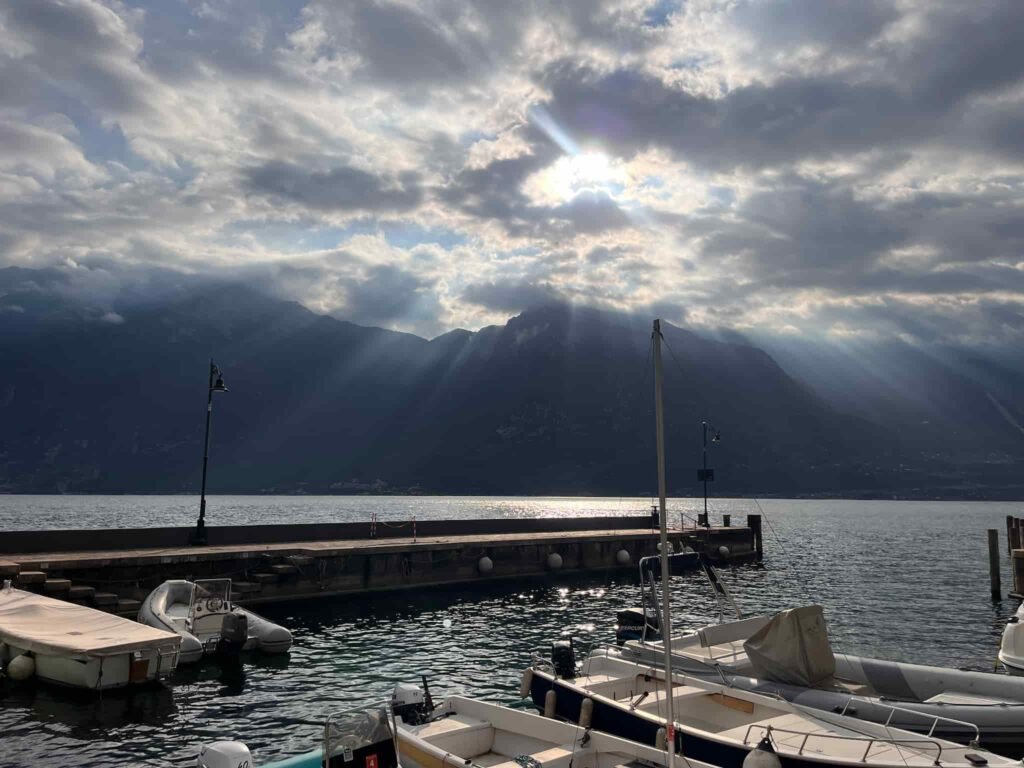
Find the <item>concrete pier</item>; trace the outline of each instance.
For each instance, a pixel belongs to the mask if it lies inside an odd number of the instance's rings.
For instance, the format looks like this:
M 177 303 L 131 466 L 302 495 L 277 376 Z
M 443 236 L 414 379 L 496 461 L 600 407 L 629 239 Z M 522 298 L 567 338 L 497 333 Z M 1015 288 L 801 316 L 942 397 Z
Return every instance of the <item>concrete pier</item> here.
M 247 604 L 476 581 L 635 567 L 640 557 L 657 552 L 657 534 L 646 517 L 421 521 L 413 525 L 370 523 L 208 528 L 209 546 L 188 546 L 188 529 L 137 529 L 117 531 L 72 531 L 10 532 L 0 539 L 0 569 L 21 586 L 132 616 L 142 599 L 155 587 L 167 579 L 232 578 L 236 600 Z M 717 561 L 754 559 L 758 554 L 750 527 L 677 528 L 669 534 L 674 549 L 690 546 Z

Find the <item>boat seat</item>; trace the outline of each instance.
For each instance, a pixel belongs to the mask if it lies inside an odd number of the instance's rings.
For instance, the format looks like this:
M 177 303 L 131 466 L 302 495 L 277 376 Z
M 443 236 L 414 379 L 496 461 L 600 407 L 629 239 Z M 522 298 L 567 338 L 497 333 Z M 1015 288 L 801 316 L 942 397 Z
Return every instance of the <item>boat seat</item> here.
M 762 615 L 745 619 L 704 627 L 697 630 L 697 634 L 702 647 L 709 648 L 719 645 L 733 643 L 741 643 L 745 641 L 767 624 L 773 617 Z
M 493 748 L 495 733 L 491 722 L 457 714 L 447 717 L 433 721 L 419 728 L 416 732 L 419 737 L 439 748 L 479 763 L 478 756 L 487 755 Z
M 189 607 L 187 604 L 179 603 L 172 603 L 166 607 L 165 613 L 169 618 L 176 619 L 188 619 Z
M 508 755 L 503 756 L 503 762 L 492 763 L 488 762 L 483 762 L 478 758 L 473 758 L 473 762 L 485 768 L 524 768 L 523 763 L 530 765 L 538 765 L 542 768 L 568 768 L 572 760 L 572 749 L 565 746 L 557 746 L 533 752 L 516 755 L 510 759 Z M 521 763 L 517 762 L 517 758 L 529 758 Z

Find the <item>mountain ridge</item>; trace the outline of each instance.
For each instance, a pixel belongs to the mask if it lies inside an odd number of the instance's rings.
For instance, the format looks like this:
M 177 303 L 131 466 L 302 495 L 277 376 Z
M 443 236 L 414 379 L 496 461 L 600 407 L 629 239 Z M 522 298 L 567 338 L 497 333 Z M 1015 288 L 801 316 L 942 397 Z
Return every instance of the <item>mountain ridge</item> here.
M 214 356 L 231 391 L 217 398 L 213 418 L 209 492 L 289 493 L 417 492 L 483 494 L 647 495 L 654 486 L 652 376 L 649 365 L 650 320 L 633 315 L 559 304 L 543 305 L 474 332 L 459 328 L 430 340 L 333 318 L 241 285 L 174 288 L 149 301 L 116 298 L 94 305 L 45 286 L 47 277 L 32 270 L 0 271 L 0 317 L 18 316 L 0 332 L 0 489 L 12 492 L 198 492 L 207 360 Z M 1017 479 L 1024 460 L 1020 434 L 988 400 L 1014 392 L 1012 374 L 979 362 L 988 384 L 907 358 L 907 381 L 929 380 L 940 399 L 911 404 L 883 398 L 870 407 L 848 409 L 854 390 L 832 397 L 826 377 L 793 375 L 802 368 L 735 334 L 723 341 L 663 322 L 670 493 L 697 494 L 701 419 L 709 419 L 724 435 L 709 451 L 718 495 L 1015 497 L 1024 493 Z M 976 412 L 943 414 L 938 427 L 914 426 L 933 409 L 969 407 Z M 1005 413 L 1021 422 L 1019 401 L 999 400 Z M 895 431 L 885 420 L 892 412 L 908 414 Z M 821 353 L 818 357 L 842 372 L 841 364 Z

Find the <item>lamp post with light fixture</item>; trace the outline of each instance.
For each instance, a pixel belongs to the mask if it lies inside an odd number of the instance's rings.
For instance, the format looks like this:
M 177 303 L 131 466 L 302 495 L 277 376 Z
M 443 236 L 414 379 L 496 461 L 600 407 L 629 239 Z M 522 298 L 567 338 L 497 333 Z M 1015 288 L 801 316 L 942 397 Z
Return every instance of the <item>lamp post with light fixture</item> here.
M 203 464 L 201 490 L 200 510 L 192 543 L 198 545 L 207 544 L 207 538 L 205 526 L 205 517 L 206 505 L 205 496 L 207 476 L 208 459 L 213 396 L 215 392 L 227 392 L 221 372 L 211 358 L 209 368 L 208 399 L 206 417 Z
M 714 470 L 707 467 L 707 453 L 708 433 L 709 425 L 706 421 L 702 421 L 703 441 L 703 468 L 698 470 L 698 480 L 703 482 L 704 496 L 704 502 L 703 523 L 706 528 L 710 528 L 707 505 L 708 493 L 708 482 L 714 480 Z M 711 425 L 712 434 L 712 442 L 719 442 L 721 438 L 719 430 Z

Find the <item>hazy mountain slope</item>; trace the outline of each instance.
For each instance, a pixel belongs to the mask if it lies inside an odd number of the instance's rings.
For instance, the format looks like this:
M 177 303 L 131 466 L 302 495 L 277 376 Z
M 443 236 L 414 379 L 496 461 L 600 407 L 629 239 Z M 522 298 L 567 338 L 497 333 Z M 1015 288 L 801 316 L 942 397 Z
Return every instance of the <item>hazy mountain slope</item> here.
M 0 486 L 12 491 L 198 491 L 208 359 L 215 356 L 231 391 L 215 401 L 209 486 L 212 492 L 350 492 L 417 489 L 445 493 L 562 493 L 647 494 L 655 489 L 650 319 L 562 306 L 536 309 L 479 332 L 455 331 L 433 340 L 338 321 L 236 285 L 176 286 L 147 301 L 77 301 L 32 270 L 0 270 L 0 319 L 0 359 Z M 994 398 L 1006 400 L 1001 414 L 971 377 L 950 385 L 922 361 L 906 358 L 905 371 L 884 382 L 850 372 L 833 385 L 821 374 L 807 384 L 793 378 L 766 352 L 740 340 L 714 340 L 666 325 L 665 372 L 670 489 L 679 495 L 698 492 L 694 471 L 700 462 L 700 420 L 705 417 L 722 431 L 723 440 L 710 448 L 718 493 L 801 494 L 1013 494 L 1020 463 L 1006 417 L 1018 414 L 1019 402 L 1006 398 L 1004 368 L 975 360 Z M 990 413 L 975 442 L 955 410 L 981 397 Z M 999 462 L 985 461 L 994 434 L 999 433 Z M 822 364 L 842 376 L 838 363 L 818 353 Z

